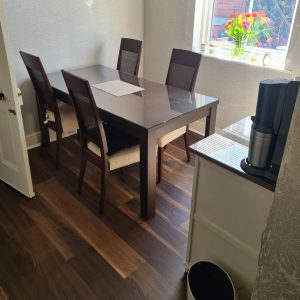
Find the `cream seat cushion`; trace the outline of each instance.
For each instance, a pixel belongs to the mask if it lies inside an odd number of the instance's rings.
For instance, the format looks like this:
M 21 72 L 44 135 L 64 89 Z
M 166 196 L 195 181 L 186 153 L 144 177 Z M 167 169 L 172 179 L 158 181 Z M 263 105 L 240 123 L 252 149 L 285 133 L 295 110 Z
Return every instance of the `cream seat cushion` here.
M 165 135 L 158 139 L 157 143 L 159 147 L 163 147 L 170 143 L 172 141 L 181 136 L 185 133 L 186 133 L 186 126 L 184 126 Z
M 140 149 L 139 145 L 136 145 L 129 148 L 126 148 L 119 151 L 109 156 L 110 170 L 112 170 L 127 166 L 128 165 L 139 162 L 140 160 Z M 101 155 L 100 148 L 94 143 L 89 141 L 88 146 L 88 150 L 89 148 L 92 152 L 101 157 Z
M 62 122 L 63 132 L 66 134 L 74 133 L 76 132 L 78 128 L 78 124 L 75 112 L 74 107 L 61 101 L 58 101 L 58 105 L 61 118 Z M 54 113 L 50 111 L 46 111 L 47 119 L 51 121 L 55 121 L 54 114 Z

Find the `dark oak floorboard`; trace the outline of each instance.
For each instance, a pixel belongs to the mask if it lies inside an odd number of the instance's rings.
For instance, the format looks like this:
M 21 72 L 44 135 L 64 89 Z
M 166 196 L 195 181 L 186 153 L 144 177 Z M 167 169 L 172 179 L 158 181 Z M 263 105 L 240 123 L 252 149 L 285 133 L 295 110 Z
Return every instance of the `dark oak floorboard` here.
M 96 296 L 79 276 L 69 265 L 62 255 L 53 247 L 47 238 L 34 223 L 28 218 L 19 205 L 21 199 L 13 200 L 13 192 L 1 184 L 1 192 L 10 197 L 1 197 L 0 204 L 0 227 L 1 231 L 0 252 L 0 263 L 1 267 L 0 283 L 9 298 L 18 299 L 96 299 Z
M 172 285 L 175 286 L 180 283 L 181 280 L 184 273 L 184 265 L 183 260 L 170 249 L 165 245 L 154 237 L 141 227 L 137 227 L 129 232 L 124 236 L 124 240 L 137 252 L 163 277 Z
M 93 248 L 87 249 L 79 255 L 71 259 L 70 262 L 72 266 L 100 299 L 144 299 L 144 295 L 142 291 L 139 286 L 133 281 L 129 277 L 124 280 L 116 271 L 112 269 L 108 263 L 100 256 L 96 252 Z
M 0 285 L 0 300 L 8 300 L 8 299 L 6 294 Z
M 106 259 L 117 272 L 124 278 L 137 269 L 140 264 L 144 262 L 142 258 L 108 227 L 78 201 L 63 187 L 54 179 L 50 179 L 44 183 L 38 185 L 36 188 L 37 193 L 45 199 L 50 208 L 60 215 L 72 228 L 102 256 L 106 258 Z
M 182 233 L 181 229 L 174 226 L 169 221 L 159 212 L 156 217 L 152 220 L 145 222 L 141 223 L 140 226 L 141 227 L 150 234 L 176 254 L 180 256 L 184 259 L 186 254 L 186 236 Z M 132 200 L 126 204 L 127 212 L 131 211 L 130 216 L 135 217 L 139 211 L 139 202 L 136 200 Z
M 123 172 L 116 170 L 109 174 L 107 199 L 103 215 L 99 216 L 97 212 L 100 192 L 101 170 L 93 165 L 88 163 L 82 194 L 77 195 L 77 186 L 80 163 L 80 142 L 73 136 L 63 140 L 62 147 L 61 165 L 59 169 L 55 169 L 55 141 L 41 158 L 38 147 L 29 151 L 29 156 L 34 186 L 37 196 L 29 201 L 9 187 L 0 182 L 0 300 L 23 299 L 27 300 L 46 299 L 102 299 L 141 300 L 146 299 L 165 300 L 186 300 L 186 279 L 184 265 L 186 250 L 193 171 L 193 155 L 191 163 L 186 163 L 186 154 L 182 149 L 184 145 L 180 139 L 167 147 L 163 169 L 162 183 L 157 186 L 157 213 L 155 218 L 146 222 L 139 218 L 139 164 L 124 168 Z
M 61 254 L 66 260 L 68 260 L 75 256 L 78 253 L 89 247 L 89 244 L 82 240 L 78 234 L 71 229 L 69 225 L 65 221 L 52 211 L 47 208 L 45 201 L 42 197 L 37 196 L 29 203 L 22 203 L 21 206 L 22 210 L 36 223 L 39 228 L 45 235 L 52 244 Z

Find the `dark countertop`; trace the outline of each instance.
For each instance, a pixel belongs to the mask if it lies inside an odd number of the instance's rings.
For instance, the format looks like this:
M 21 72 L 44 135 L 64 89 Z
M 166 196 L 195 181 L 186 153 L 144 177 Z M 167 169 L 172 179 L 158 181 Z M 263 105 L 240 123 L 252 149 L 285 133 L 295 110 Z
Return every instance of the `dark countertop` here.
M 240 164 L 242 159 L 248 156 L 248 147 L 250 138 L 250 134 L 252 122 L 249 116 L 248 117 L 224 129 L 219 134 L 214 134 L 194 144 L 189 147 L 192 152 L 197 155 L 217 164 L 238 175 L 256 183 L 272 191 L 275 191 L 275 184 L 266 179 L 250 175 L 241 169 Z

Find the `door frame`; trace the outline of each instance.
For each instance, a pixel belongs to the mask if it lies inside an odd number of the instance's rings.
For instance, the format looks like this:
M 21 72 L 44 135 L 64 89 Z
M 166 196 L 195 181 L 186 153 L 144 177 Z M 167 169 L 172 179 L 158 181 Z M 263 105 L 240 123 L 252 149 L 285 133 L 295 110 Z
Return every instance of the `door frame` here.
M 17 132 L 17 136 L 15 136 L 17 143 L 20 148 L 18 155 L 22 155 L 16 160 L 19 165 L 22 164 L 20 168 L 20 176 L 25 177 L 23 182 L 22 187 L 14 186 L 12 182 L 8 182 L 5 178 L 1 178 L 0 180 L 4 182 L 27 197 L 30 198 L 34 197 L 35 195 L 33 188 L 31 173 L 29 162 L 27 147 L 22 115 L 21 110 L 21 105 L 23 104 L 21 91 L 18 89 L 15 74 L 13 68 L 12 61 L 12 57 L 11 50 L 9 44 L 8 34 L 6 29 L 5 20 L 3 12 L 3 7 L 2 0 L 0 0 L 0 20 L 2 29 L 4 44 L 4 55 L 6 55 L 8 73 L 4 76 L 8 75 L 12 90 L 9 89 L 10 98 L 5 101 L 7 108 L 13 111 L 13 118 L 16 118 L 15 122 L 17 127 L 15 131 Z M 20 189 L 24 186 L 24 190 Z

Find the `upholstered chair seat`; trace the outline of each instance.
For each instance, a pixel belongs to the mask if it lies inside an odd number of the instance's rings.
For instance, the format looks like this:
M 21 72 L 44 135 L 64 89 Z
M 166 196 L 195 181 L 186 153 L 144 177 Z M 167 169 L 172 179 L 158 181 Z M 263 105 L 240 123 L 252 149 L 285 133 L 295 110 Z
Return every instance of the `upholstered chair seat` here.
M 63 131 L 63 135 L 69 135 L 73 133 L 76 133 L 78 128 L 78 124 L 76 114 L 74 108 L 70 105 L 62 102 L 58 100 L 58 107 L 61 119 Z M 54 112 L 47 110 L 46 113 L 46 118 L 47 120 L 55 122 Z
M 109 156 L 109 169 L 110 171 L 124 167 L 128 165 L 136 163 L 140 161 L 140 152 L 139 145 L 136 145 L 129 148 L 126 148 L 119 151 Z M 92 142 L 89 142 L 87 146 L 89 150 L 90 150 L 95 154 L 100 157 L 101 157 L 101 150 L 99 146 Z
M 157 142 L 158 146 L 162 148 L 163 147 L 164 147 L 171 142 L 186 133 L 186 126 L 184 126 L 165 135 L 158 139 Z

